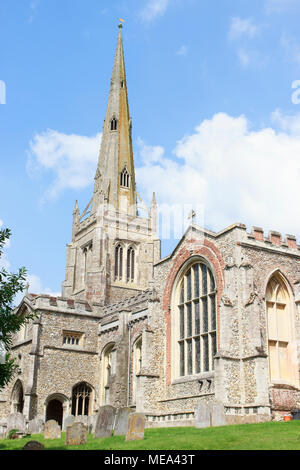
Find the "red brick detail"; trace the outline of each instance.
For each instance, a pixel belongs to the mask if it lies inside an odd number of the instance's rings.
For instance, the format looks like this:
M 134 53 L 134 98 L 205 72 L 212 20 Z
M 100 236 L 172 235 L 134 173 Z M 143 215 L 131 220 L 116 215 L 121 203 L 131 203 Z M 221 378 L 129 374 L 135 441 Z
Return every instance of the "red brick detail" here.
M 280 234 L 276 232 L 270 232 L 270 237 L 269 237 L 272 244 L 279 245 L 281 245 L 281 234 Z
M 75 303 L 73 299 L 67 299 L 67 306 L 70 308 L 75 308 Z
M 49 302 L 50 300 L 50 306 L 57 306 L 57 298 L 55 297 L 50 297 Z
M 253 235 L 255 239 L 255 240 L 260 241 L 264 241 L 264 233 L 262 229 L 257 227 L 253 227 Z
M 206 259 L 213 269 L 216 278 L 217 292 L 217 334 L 218 348 L 220 344 L 219 330 L 220 332 L 220 322 L 219 307 L 224 285 L 224 270 L 225 266 L 224 261 L 217 247 L 209 240 L 205 239 L 202 246 L 199 247 L 198 241 L 190 240 L 179 252 L 174 259 L 170 272 L 165 285 L 163 300 L 163 308 L 165 316 L 166 334 L 166 381 L 167 385 L 171 385 L 171 309 L 170 305 L 173 286 L 175 280 L 178 272 L 185 262 L 192 256 L 198 255 Z
M 85 310 L 88 311 L 92 312 L 92 309 L 88 302 L 86 302 L 85 305 Z
M 290 235 L 286 235 L 286 242 L 289 248 L 296 249 L 297 249 L 297 244 L 296 237 Z

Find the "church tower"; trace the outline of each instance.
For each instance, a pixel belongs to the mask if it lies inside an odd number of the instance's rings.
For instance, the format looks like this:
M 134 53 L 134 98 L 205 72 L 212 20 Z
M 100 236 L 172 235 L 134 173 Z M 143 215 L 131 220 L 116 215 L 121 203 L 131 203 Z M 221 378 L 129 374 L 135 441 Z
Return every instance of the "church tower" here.
M 101 144 L 94 184 L 94 192 L 89 203 L 81 214 L 76 200 L 73 215 L 72 241 L 67 247 L 66 278 L 62 286 L 62 296 L 105 304 L 117 302 L 146 289 L 153 276 L 153 264 L 160 260 L 160 241 L 157 235 L 157 206 L 154 196 L 150 209 L 146 208 L 138 194 L 136 188 L 132 141 L 132 124 L 129 112 L 122 34 L 122 26 L 120 23 L 106 113 L 103 127 Z M 138 199 L 147 215 L 143 217 L 138 215 Z

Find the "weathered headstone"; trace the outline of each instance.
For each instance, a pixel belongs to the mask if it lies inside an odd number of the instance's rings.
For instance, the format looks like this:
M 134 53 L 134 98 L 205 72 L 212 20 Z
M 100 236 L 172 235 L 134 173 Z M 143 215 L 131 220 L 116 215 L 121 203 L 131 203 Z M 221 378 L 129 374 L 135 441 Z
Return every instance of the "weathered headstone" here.
M 195 427 L 198 428 L 203 428 L 210 427 L 211 425 L 211 407 L 205 402 L 200 401 L 195 408 Z
M 20 432 L 25 433 L 26 429 L 26 420 L 25 416 L 21 413 L 20 412 L 16 412 L 9 415 L 7 419 L 7 430 L 8 434 L 11 430 L 15 429 L 19 431 Z
M 43 432 L 44 428 L 44 424 L 43 420 L 39 418 L 35 418 L 35 419 L 29 421 L 28 425 L 27 430 L 29 434 L 40 434 Z
M 95 432 L 95 428 L 97 419 L 97 415 L 95 414 L 96 415 L 92 415 L 88 416 L 88 427 L 89 433 L 93 433 Z
M 133 412 L 132 409 L 128 408 L 119 408 L 117 411 L 114 430 L 114 435 L 126 435 L 128 426 L 128 422 L 129 414 Z
M 69 415 L 64 419 L 63 424 L 63 430 L 65 431 L 67 428 L 67 426 L 71 426 L 74 422 L 75 418 L 74 415 Z
M 87 443 L 88 435 L 88 427 L 84 424 L 80 422 L 74 422 L 71 426 L 67 426 L 66 433 L 66 444 L 67 446 L 71 446 L 85 444 Z
M 79 422 L 85 424 L 87 427 L 88 423 L 88 416 L 86 415 L 77 415 L 74 420 L 74 422 Z
M 4 439 L 5 437 L 5 436 L 7 429 L 7 420 L 4 418 L 0 420 L 0 439 Z
M 100 407 L 97 418 L 96 423 L 94 435 L 95 438 L 107 437 L 111 436 L 113 431 L 116 412 L 116 408 L 113 407 L 109 405 L 105 405 L 107 406 Z
M 37 441 L 36 441 L 33 440 L 26 443 L 22 450 L 44 450 L 45 448 L 43 444 Z
M 132 440 L 139 440 L 144 438 L 145 420 L 145 414 L 143 413 L 130 413 L 128 419 L 128 426 L 125 440 L 127 441 Z
M 226 424 L 225 409 L 223 403 L 222 403 L 218 401 L 213 401 L 211 404 L 211 425 L 214 426 L 225 426 Z
M 44 432 L 44 438 L 47 439 L 60 439 L 61 437 L 61 429 L 58 423 L 54 420 L 50 420 L 45 423 Z

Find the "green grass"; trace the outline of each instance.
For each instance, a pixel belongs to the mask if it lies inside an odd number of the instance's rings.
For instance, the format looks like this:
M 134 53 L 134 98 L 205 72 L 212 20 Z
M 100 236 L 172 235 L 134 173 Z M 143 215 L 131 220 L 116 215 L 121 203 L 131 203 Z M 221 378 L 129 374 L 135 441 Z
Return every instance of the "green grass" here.
M 89 435 L 87 444 L 79 446 L 65 446 L 65 433 L 62 433 L 61 439 L 45 440 L 41 434 L 21 439 L 0 441 L 0 450 L 20 450 L 30 440 L 36 440 L 42 442 L 46 449 L 53 450 L 171 450 L 300 450 L 300 421 L 292 421 L 290 422 L 272 422 L 256 424 L 247 424 L 213 428 L 197 429 L 192 427 L 182 428 L 168 428 L 146 429 L 144 440 L 127 442 L 124 436 L 117 436 L 108 438 L 96 439 L 91 435 Z

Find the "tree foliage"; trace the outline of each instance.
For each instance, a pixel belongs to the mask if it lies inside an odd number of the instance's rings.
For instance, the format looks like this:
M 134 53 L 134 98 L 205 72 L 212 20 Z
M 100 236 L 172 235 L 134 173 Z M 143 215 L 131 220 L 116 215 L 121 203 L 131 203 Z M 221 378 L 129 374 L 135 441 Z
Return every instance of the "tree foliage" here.
M 26 275 L 26 269 L 23 267 L 19 268 L 18 273 L 10 273 L 0 265 L 0 340 L 4 346 L 6 351 L 5 363 L 0 363 L 0 389 L 6 386 L 18 369 L 16 359 L 11 356 L 11 351 L 13 335 L 19 331 L 22 325 L 23 325 L 33 318 L 33 315 L 27 311 L 24 315 L 15 314 L 13 302 L 16 294 L 23 291 L 25 287 Z M 10 229 L 0 229 L 0 259 L 3 253 L 3 249 L 7 241 L 10 237 L 11 233 Z

